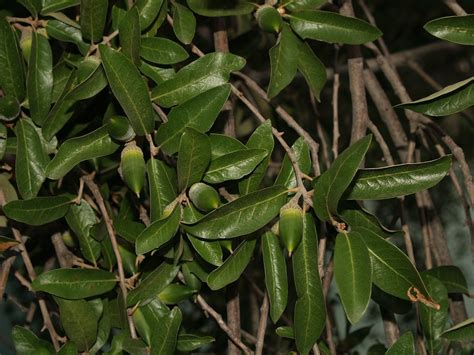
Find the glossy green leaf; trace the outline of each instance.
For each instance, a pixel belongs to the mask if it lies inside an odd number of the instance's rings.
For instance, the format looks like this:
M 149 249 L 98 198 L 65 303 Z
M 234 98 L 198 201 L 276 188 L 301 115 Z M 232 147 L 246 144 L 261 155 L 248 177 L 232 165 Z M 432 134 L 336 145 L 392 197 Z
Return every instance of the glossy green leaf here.
M 151 341 L 151 353 L 155 354 L 166 355 L 171 355 L 175 354 L 177 339 L 182 320 L 182 313 L 178 307 L 174 307 L 170 313 L 163 321 L 156 324 L 156 332 Z
M 212 133 L 208 136 L 211 144 L 211 159 L 214 160 L 219 157 L 236 151 L 248 149 L 243 143 L 236 139 L 232 137 L 222 134 L 218 134 Z
M 440 336 L 451 341 L 474 341 L 474 318 L 470 318 L 444 331 Z
M 7 95 L 0 97 L 0 120 L 5 121 L 7 122 L 12 121 L 20 114 L 20 104 L 15 96 L 11 95 Z
M 210 144 L 207 136 L 191 128 L 186 128 L 181 137 L 178 155 L 177 169 L 178 179 L 178 185 L 180 192 L 195 183 L 200 181 L 210 162 Z
M 411 331 L 408 331 L 402 335 L 388 350 L 385 355 L 415 355 L 415 348 L 414 339 L 413 335 Z
M 71 75 L 73 71 L 67 64 L 66 62 L 59 62 L 53 69 L 53 83 L 52 102 L 56 102 L 64 91 Z M 51 22 L 51 21 L 47 23 L 49 24 Z
M 343 16 L 333 12 L 314 10 L 315 11 L 305 10 L 289 15 L 291 25 L 295 32 L 304 39 L 312 39 L 332 43 L 340 43 L 357 45 L 367 43 L 375 40 L 381 36 L 382 32 L 377 28 L 362 20 L 350 17 Z
M 271 121 L 268 120 L 258 127 L 252 134 L 247 142 L 246 147 L 250 149 L 262 149 L 266 151 L 267 155 L 257 166 L 250 175 L 239 182 L 239 191 L 241 195 L 258 190 L 265 175 L 268 164 L 269 163 L 274 146 L 274 140 L 273 138 Z
M 187 7 L 180 4 L 176 2 L 177 3 L 173 3 L 173 30 L 176 36 L 182 43 L 186 44 L 190 44 L 192 41 L 195 33 L 196 27 L 196 20 L 194 15 Z
M 357 323 L 364 314 L 367 309 L 371 295 L 371 286 L 372 282 L 371 278 L 372 272 L 371 263 L 368 250 L 361 236 L 358 232 L 351 232 L 347 233 L 339 233 L 336 238 L 336 243 L 334 255 L 334 275 L 338 287 L 341 300 L 348 319 L 353 324 Z
M 142 223 L 126 220 L 118 219 L 114 221 L 114 228 L 117 234 L 123 238 L 131 243 L 135 243 L 136 239 L 145 228 L 145 227 Z
M 162 68 L 155 66 L 153 66 L 149 64 L 144 61 L 143 60 L 139 68 L 140 72 L 144 75 L 152 80 L 156 84 L 160 84 L 167 80 L 171 79 L 174 75 L 176 71 L 172 68 Z
M 424 296 L 429 297 L 428 292 L 418 272 L 406 255 L 398 248 L 372 230 L 362 226 L 354 226 L 350 225 L 351 230 L 359 232 L 363 239 L 369 250 L 373 270 L 372 277 L 373 283 L 378 287 L 387 293 L 403 299 L 409 299 L 407 295 L 408 290 L 412 287 L 416 287 Z
M 150 159 L 147 163 L 147 173 L 149 185 L 150 203 L 150 220 L 153 222 L 161 218 L 165 209 L 177 196 L 177 179 L 175 170 L 166 165 L 165 163 L 160 160 L 154 159 Z
M 113 304 L 106 299 L 102 299 L 103 307 L 103 312 L 98 324 L 97 337 L 96 341 L 93 346 L 89 351 L 91 353 L 97 353 L 105 344 L 109 338 L 111 330 L 112 325 L 111 324 L 111 305 Z
M 138 66 L 140 65 L 141 38 L 140 20 L 139 13 L 137 7 L 132 7 L 126 14 L 120 22 L 119 27 L 119 35 L 121 48 L 121 52 L 127 56 L 134 64 Z
M 230 95 L 230 84 L 226 84 L 207 91 L 176 107 L 172 108 L 168 116 L 168 122 L 161 125 L 158 129 L 155 139 L 156 143 L 168 154 L 173 154 L 177 152 L 179 148 L 179 142 L 182 134 L 186 127 L 190 127 L 202 133 L 206 132 L 211 128 L 219 114 L 220 111 Z
M 134 130 L 137 135 L 143 135 L 152 131 L 154 126 L 154 120 L 153 111 L 146 84 L 135 66 L 124 54 L 100 44 L 99 48 L 104 68 L 112 91 L 125 112 Z
M 49 36 L 60 41 L 72 43 L 76 45 L 81 53 L 81 54 L 85 55 L 89 49 L 89 45 L 83 41 L 81 31 L 80 29 L 67 24 L 61 21 L 57 20 L 48 20 L 46 24 L 46 30 Z
M 77 355 L 78 353 L 78 351 L 77 347 L 75 343 L 71 341 L 68 341 L 67 343 L 63 345 L 57 355 Z
M 214 241 L 204 240 L 194 237 L 188 233 L 188 238 L 191 244 L 198 254 L 207 262 L 215 266 L 221 266 L 223 263 L 223 254 L 222 249 L 218 241 Z
M 392 198 L 412 194 L 429 188 L 435 185 L 445 177 L 451 167 L 451 156 L 445 156 L 438 159 L 426 162 L 418 163 L 397 165 L 383 168 L 365 169 L 359 169 L 352 182 L 343 198 L 355 200 L 375 200 Z
M 283 313 L 286 307 L 288 300 L 288 284 L 286 262 L 277 236 L 270 232 L 266 232 L 261 238 L 261 243 L 264 266 L 266 291 L 267 290 L 270 306 L 270 316 L 275 325 Z
M 400 104 L 395 107 L 407 109 L 432 116 L 447 116 L 464 110 L 473 105 L 474 105 L 474 77 L 472 77 L 467 79 L 445 87 L 442 89 L 426 97 L 410 102 Z
M 246 0 L 239 0 L 225 1 L 225 2 L 218 0 L 187 0 L 188 6 L 196 13 L 200 15 L 210 17 L 233 16 L 238 15 L 242 15 L 250 13 L 254 10 L 254 5 Z
M 94 344 L 97 338 L 98 318 L 91 306 L 86 300 L 70 300 L 59 298 L 55 298 L 55 299 L 59 306 L 60 320 L 63 328 L 68 338 L 76 344 L 78 351 L 88 351 Z
M 278 215 L 280 209 L 286 201 L 287 189 L 280 185 L 275 186 L 256 191 L 239 198 L 215 210 L 207 215 L 196 224 L 184 227 L 188 232 L 200 238 L 207 239 L 221 239 L 232 238 L 252 233 L 265 225 Z
M 314 185 L 313 207 L 319 219 L 329 221 L 333 215 L 337 215 L 339 201 L 354 177 L 370 145 L 372 136 L 368 135 L 355 143 L 343 151 L 334 161 L 330 168 L 319 177 Z
M 76 236 L 78 240 L 82 256 L 89 261 L 96 265 L 100 254 L 100 243 L 93 239 L 90 232 L 93 226 L 98 223 L 98 220 L 93 209 L 85 200 L 81 200 L 81 204 L 71 204 L 68 212 L 65 217 L 69 226 Z
M 306 213 L 304 217 L 304 226 L 302 239 L 295 251 L 292 257 L 294 279 L 297 298 L 294 311 L 294 333 L 297 349 L 302 354 L 307 354 L 320 336 L 325 326 L 326 316 L 325 302 L 322 290 L 321 280 L 319 276 L 317 235 L 315 221 L 310 213 Z
M 250 239 L 248 240 L 244 240 L 229 257 L 225 260 L 223 264 L 210 273 L 207 279 L 207 284 L 211 290 L 218 290 L 238 280 L 251 260 L 256 243 L 256 239 Z
M 271 48 L 269 52 L 271 69 L 270 81 L 267 92 L 269 98 L 275 97 L 279 93 L 288 85 L 290 84 L 296 74 L 298 62 L 298 57 L 299 41 L 288 24 L 283 24 L 282 30 L 279 36 L 277 44 Z
M 84 39 L 93 42 L 99 42 L 102 38 L 103 33 L 106 21 L 108 8 L 108 0 L 81 0 L 80 9 L 80 22 L 82 35 Z
M 294 331 L 293 327 L 289 326 L 279 326 L 275 331 L 277 335 L 283 338 L 294 339 Z
M 37 32 L 33 32 L 32 37 L 32 44 L 26 83 L 27 93 L 31 117 L 36 124 L 40 125 L 44 122 L 49 111 L 52 100 L 53 79 L 52 68 L 53 55 L 51 49 L 48 39 Z
M 178 283 L 172 283 L 164 288 L 158 295 L 158 299 L 165 304 L 169 305 L 172 304 L 177 304 L 182 301 L 192 298 L 196 291 L 192 288 L 186 285 Z
M 300 43 L 297 58 L 297 67 L 305 79 L 312 92 L 317 100 L 320 101 L 320 94 L 325 84 L 327 79 L 326 70 L 324 65 L 321 61 L 316 55 L 311 48 L 308 43 Z
M 458 267 L 451 265 L 442 265 L 428 270 L 424 272 L 436 278 L 442 282 L 446 288 L 449 293 L 464 293 L 469 294 L 469 290 L 466 279 L 462 271 Z
M 51 179 L 55 180 L 61 178 L 78 164 L 83 161 L 103 156 L 109 155 L 115 152 L 119 146 L 112 141 L 107 131 L 107 127 L 104 126 L 83 136 L 75 137 L 65 141 L 59 148 L 58 152 L 56 155 L 46 168 L 46 176 Z
M 442 341 L 439 339 L 442 333 L 446 328 L 446 323 L 448 319 L 448 309 L 449 303 L 447 290 L 443 283 L 434 277 L 423 273 L 422 276 L 428 290 L 432 297 L 440 306 L 439 310 L 434 309 L 421 304 L 419 308 L 419 315 L 422 329 L 426 340 L 428 353 L 432 354 L 436 354 L 442 349 Z
M 189 56 L 185 49 L 175 42 L 166 38 L 160 37 L 145 37 L 141 40 L 140 51 L 140 56 L 144 59 L 153 63 L 160 64 L 173 64 L 181 62 L 187 59 Z
M 198 349 L 215 341 L 214 337 L 208 336 L 200 336 L 192 334 L 179 334 L 177 341 L 176 349 L 181 352 L 190 352 Z
M 468 45 L 474 45 L 474 15 L 467 15 L 463 16 L 451 16 L 439 18 L 430 21 L 423 26 L 425 30 L 434 36 L 443 40 L 459 44 Z
M 40 138 L 33 124 L 24 119 L 20 119 L 15 128 L 15 132 L 17 137 L 17 145 L 15 170 L 17 186 L 21 196 L 25 199 L 30 199 L 36 197 L 45 179 L 45 168 L 49 161 L 48 157 L 44 151 Z
M 33 281 L 32 286 L 35 291 L 43 291 L 62 298 L 76 300 L 98 295 L 105 293 L 113 289 L 118 281 L 115 274 L 107 271 L 96 269 L 70 269 L 64 268 L 62 269 L 55 269 L 41 274 Z
M 131 354 L 142 355 L 146 355 L 150 353 L 150 351 L 146 344 L 140 339 L 127 337 L 128 338 L 125 338 L 122 345 L 125 352 Z
M 228 53 L 210 53 L 186 66 L 176 73 L 173 77 L 154 88 L 151 95 L 153 101 L 164 107 L 169 107 L 183 103 L 208 90 L 227 83 L 230 73 L 242 69 L 245 64 L 245 60 L 241 57 Z
M 91 98 L 95 96 L 103 89 L 107 86 L 107 79 L 104 70 L 98 57 L 90 56 L 81 61 L 77 67 L 77 69 L 74 74 L 71 90 L 67 94 L 67 99 L 79 100 L 83 100 Z
M 133 315 L 135 325 L 140 336 L 147 344 L 151 344 L 151 339 L 155 331 L 158 324 L 164 322 L 164 318 L 165 319 L 169 317 L 170 311 L 166 305 L 165 305 L 156 298 L 144 304 L 137 308 Z
M 135 3 L 139 11 L 141 29 L 143 30 L 147 28 L 151 25 L 158 15 L 159 11 L 163 4 L 163 0 L 137 0 Z
M 314 9 L 318 8 L 327 2 L 327 0 L 283 0 L 285 1 L 281 1 L 282 5 L 285 5 L 288 10 L 292 11 L 307 10 Z
M 40 225 L 48 223 L 63 217 L 67 212 L 72 199 L 70 195 L 56 195 L 58 196 L 44 197 L 38 197 L 26 200 L 12 200 L 3 207 L 3 211 L 7 218 L 31 225 Z
M 291 147 L 293 151 L 301 171 L 306 174 L 308 174 L 311 168 L 311 159 L 309 149 L 309 147 L 303 138 L 298 138 L 295 143 Z M 275 181 L 275 185 L 281 184 L 285 186 L 290 189 L 296 187 L 297 183 L 295 173 L 292 165 L 290 160 L 286 154 L 283 160 L 281 169 Z
M 51 344 L 46 341 L 40 339 L 30 330 L 26 328 L 17 325 L 13 327 L 12 334 L 12 339 L 15 346 L 16 354 L 21 355 L 28 355 L 35 354 L 42 355 L 51 355 L 55 354 L 54 349 Z
M 147 274 L 140 282 L 137 287 L 128 294 L 127 301 L 128 306 L 134 306 L 137 302 L 145 301 L 156 296 L 161 291 L 169 284 L 173 281 L 179 270 L 179 267 L 164 261 L 158 268 Z
M 50 14 L 48 13 L 59 11 L 70 7 L 79 5 L 82 2 L 79 0 L 43 0 L 43 6 L 41 12 L 41 14 Z
M 5 94 L 15 96 L 20 103 L 24 98 L 26 93 L 25 84 L 25 76 L 22 57 L 19 46 L 17 36 L 13 29 L 3 16 L 0 20 L 0 86 Z
M 210 183 L 215 184 L 230 180 L 237 180 L 251 173 L 262 160 L 267 156 L 268 152 L 262 149 L 246 149 L 246 150 L 230 153 L 222 156 L 212 161 L 211 162 L 204 176 L 204 181 Z
M 135 246 L 136 254 L 144 254 L 152 250 L 159 248 L 172 239 L 176 233 L 178 229 L 181 216 L 181 210 L 180 206 L 176 206 L 170 216 L 158 220 L 149 225 L 149 226 L 140 233 L 136 240 Z

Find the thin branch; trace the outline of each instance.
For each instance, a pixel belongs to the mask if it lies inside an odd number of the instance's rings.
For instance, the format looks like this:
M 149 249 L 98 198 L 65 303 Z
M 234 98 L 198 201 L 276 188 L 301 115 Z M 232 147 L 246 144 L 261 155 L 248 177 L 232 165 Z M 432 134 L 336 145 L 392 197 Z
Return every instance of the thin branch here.
M 467 13 L 459 4 L 456 0 L 444 0 L 445 5 L 449 8 L 450 8 L 452 12 L 458 16 L 463 16 L 467 15 Z
M 389 165 L 394 165 L 395 163 L 393 158 L 390 152 L 390 150 L 386 142 L 380 132 L 376 126 L 372 121 L 368 120 L 368 127 L 369 129 L 373 134 L 383 153 L 384 157 L 388 164 Z
M 330 165 L 329 155 L 328 150 L 329 150 L 328 145 L 324 131 L 322 126 L 320 117 L 316 117 L 315 117 L 316 128 L 317 134 L 320 138 L 322 149 L 322 158 L 325 163 L 327 169 Z M 318 112 L 316 102 L 314 95 L 310 92 L 309 94 L 312 107 L 315 114 L 317 116 Z M 319 176 L 320 172 L 319 162 L 313 162 L 313 169 Z
M 12 266 L 16 259 L 16 256 L 11 256 L 4 260 L 3 259 L 2 265 L 0 271 L 0 301 L 3 297 L 10 272 Z
M 269 308 L 269 301 L 268 296 L 269 295 L 265 294 L 263 300 L 260 310 L 260 318 L 257 335 L 256 351 L 255 352 L 256 355 L 262 355 L 263 353 L 263 349 L 266 330 L 268 318 Z
M 71 268 L 75 259 L 75 255 L 71 252 L 69 250 L 64 243 L 61 233 L 56 233 L 51 236 L 51 240 L 53 244 L 59 264 L 61 268 Z
M 340 135 L 339 128 L 339 117 L 338 100 L 339 96 L 340 78 L 340 74 L 335 71 L 334 77 L 332 91 L 333 89 L 332 96 L 332 107 L 333 113 L 332 117 L 333 125 L 333 137 L 332 148 L 333 158 L 336 159 L 338 155 L 338 143 Z
M 232 331 L 235 337 L 239 339 L 241 338 L 240 329 L 241 325 L 240 316 L 240 302 L 239 285 L 240 283 L 238 279 L 237 281 L 231 284 L 226 287 L 226 303 L 227 323 L 229 327 Z M 227 352 L 228 355 L 240 355 L 241 353 L 238 346 L 231 340 L 229 339 L 228 343 Z
M 83 176 L 82 178 L 86 184 L 93 195 L 99 206 L 100 211 L 105 223 L 112 246 L 113 251 L 117 261 L 118 272 L 119 276 L 119 283 L 123 298 L 126 305 L 127 289 L 125 280 L 125 276 L 122 259 L 121 255 L 119 251 L 118 244 L 114 229 L 112 220 L 110 217 L 99 188 L 94 181 L 94 173 Z M 136 338 L 136 333 L 134 325 L 132 316 L 128 314 L 128 320 L 130 331 L 132 338 Z

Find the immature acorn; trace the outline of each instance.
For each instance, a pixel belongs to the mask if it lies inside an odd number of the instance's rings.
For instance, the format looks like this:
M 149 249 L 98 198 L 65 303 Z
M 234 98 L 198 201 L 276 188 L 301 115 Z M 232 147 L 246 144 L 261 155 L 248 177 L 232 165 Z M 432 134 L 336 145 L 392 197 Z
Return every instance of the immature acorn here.
M 127 118 L 128 117 L 116 115 L 107 118 L 104 123 L 107 124 L 107 130 L 111 137 L 119 141 L 125 142 L 129 141 L 135 137 L 135 134 Z
M 30 27 L 28 27 L 23 30 L 22 30 L 21 34 L 20 45 L 24 59 L 28 62 L 29 62 L 30 52 L 31 54 L 32 38 L 32 31 Z
M 196 208 L 205 212 L 208 212 L 217 208 L 220 204 L 220 200 L 218 192 L 212 187 L 204 183 L 199 182 L 194 184 L 190 187 L 188 195 L 190 199 Z
M 141 189 L 142 189 L 145 181 L 145 174 L 146 170 L 145 163 L 142 150 L 136 145 L 134 140 L 126 145 L 121 154 L 121 166 L 120 164 L 122 178 L 129 188 L 139 197 Z
M 263 31 L 274 33 L 278 33 L 280 31 L 282 24 L 282 19 L 280 14 L 278 10 L 270 5 L 264 5 L 259 7 L 255 14 L 256 19 L 259 26 Z
M 296 203 L 290 202 L 281 208 L 280 212 L 279 227 L 279 232 L 280 238 L 283 244 L 288 251 L 290 257 L 298 245 L 302 237 L 303 229 L 303 212 L 301 207 Z

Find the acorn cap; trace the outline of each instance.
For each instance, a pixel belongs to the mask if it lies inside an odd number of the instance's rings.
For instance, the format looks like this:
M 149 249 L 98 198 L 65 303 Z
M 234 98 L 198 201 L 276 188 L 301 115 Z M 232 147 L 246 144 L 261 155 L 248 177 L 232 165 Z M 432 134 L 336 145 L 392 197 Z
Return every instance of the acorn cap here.
M 278 33 L 281 29 L 282 23 L 282 19 L 280 14 L 278 10 L 270 5 L 264 5 L 259 7 L 255 14 L 256 19 L 259 26 L 262 30 L 267 32 Z
M 121 154 L 121 168 L 122 178 L 129 188 L 139 197 L 141 189 L 142 189 L 145 181 L 146 168 L 142 150 L 138 147 L 136 145 L 134 141 L 126 145 Z

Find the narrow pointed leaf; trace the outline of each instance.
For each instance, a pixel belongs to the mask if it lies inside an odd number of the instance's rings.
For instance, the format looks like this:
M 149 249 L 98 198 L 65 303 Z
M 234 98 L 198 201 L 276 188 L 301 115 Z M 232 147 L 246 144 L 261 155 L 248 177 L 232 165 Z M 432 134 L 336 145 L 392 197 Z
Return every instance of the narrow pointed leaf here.
M 154 118 L 151 103 L 146 84 L 135 65 L 123 54 L 101 44 L 99 48 L 104 68 L 112 91 L 125 112 L 134 130 L 137 135 L 143 135 L 151 132 L 154 126 Z
M 299 41 L 291 29 L 288 24 L 284 24 L 277 43 L 274 47 L 271 48 L 269 52 L 271 69 L 270 81 L 267 92 L 269 98 L 275 97 L 280 92 L 288 85 L 292 82 L 297 70 Z
M 138 0 L 135 2 L 139 12 L 141 29 L 144 30 L 151 25 L 158 15 L 159 11 L 163 4 L 163 0 Z
M 120 22 L 119 27 L 119 34 L 121 49 L 122 53 L 126 55 L 135 65 L 139 66 L 141 61 L 140 59 L 141 37 L 140 22 L 139 13 L 137 7 L 132 7 L 126 14 Z
M 255 168 L 268 154 L 266 150 L 260 149 L 248 149 L 243 151 L 239 151 L 227 154 L 216 159 L 211 162 L 204 176 L 204 181 L 210 183 L 215 184 L 230 180 L 237 180 L 251 173 Z
M 219 0 L 187 0 L 188 6 L 196 13 L 200 15 L 210 17 L 233 16 L 238 15 L 242 15 L 250 13 L 254 10 L 254 5 L 251 3 L 245 0 L 228 1 L 224 2 Z
M 423 28 L 432 35 L 443 40 L 449 41 L 454 43 L 466 45 L 474 45 L 474 15 L 467 15 L 463 16 L 451 16 L 434 19 L 425 24 Z
M 30 330 L 26 328 L 17 325 L 13 327 L 12 335 L 12 339 L 15 346 L 16 354 L 21 355 L 39 354 L 40 355 L 50 355 L 55 354 L 54 348 L 52 346 L 49 342 L 40 339 Z
M 191 352 L 211 343 L 215 341 L 214 337 L 208 336 L 200 336 L 192 334 L 179 334 L 177 341 L 176 349 L 181 352 Z
M 324 65 L 321 61 L 316 55 L 311 48 L 308 43 L 300 43 L 299 48 L 297 59 L 297 67 L 305 79 L 312 92 L 318 101 L 320 101 L 320 94 L 327 80 L 326 69 Z
M 49 271 L 41 274 L 33 281 L 32 286 L 35 291 L 43 291 L 62 298 L 71 299 L 81 299 L 106 293 L 114 288 L 117 282 L 116 274 L 98 269 L 68 269 L 64 268 Z
M 448 86 L 426 97 L 410 102 L 400 104 L 395 107 L 407 109 L 432 116 L 445 116 L 460 112 L 466 109 L 474 104 L 474 77 L 472 77 Z
M 228 98 L 230 94 L 230 84 L 224 84 L 201 94 L 186 102 L 176 107 L 172 108 L 168 116 L 168 122 L 161 125 L 158 129 L 155 139 L 156 143 L 168 154 L 173 154 L 177 152 L 179 147 L 180 138 L 186 127 L 192 128 L 202 133 L 206 132 L 211 128 Z
M 146 37 L 141 40 L 140 51 L 140 56 L 144 59 L 150 62 L 158 64 L 173 64 L 181 62 L 187 59 L 189 56 L 186 50 L 178 44 L 166 38 L 160 37 Z
M 319 219 L 329 221 L 333 215 L 337 215 L 339 201 L 354 177 L 370 145 L 372 136 L 370 135 L 361 139 L 343 151 L 337 158 L 326 172 L 321 175 L 314 185 L 315 192 L 313 199 L 313 207 Z
M 221 239 L 232 238 L 252 233 L 265 225 L 278 215 L 280 209 L 286 201 L 287 191 L 285 187 L 279 185 L 264 189 L 248 194 L 233 201 L 217 209 L 210 213 L 193 225 L 184 227 L 192 235 L 205 239 Z
M 14 200 L 8 203 L 3 207 L 3 211 L 8 218 L 24 223 L 35 226 L 45 224 L 61 218 L 67 213 L 71 200 L 71 195 L 57 195 L 59 196 L 45 197 L 38 197 L 27 200 Z
M 84 300 L 70 300 L 59 298 L 55 298 L 55 299 L 59 306 L 60 319 L 62 327 L 69 339 L 75 343 L 79 351 L 88 351 L 94 344 L 97 338 L 98 318 L 96 314 L 88 302 Z
M 162 161 L 152 158 L 147 163 L 147 173 L 149 185 L 150 203 L 150 220 L 153 222 L 161 218 L 165 209 L 177 196 L 177 179 L 175 170 L 169 167 Z
M 180 104 L 208 90 L 227 83 L 230 73 L 242 69 L 245 64 L 245 60 L 241 57 L 228 53 L 210 53 L 196 60 L 179 71 L 173 77 L 154 88 L 151 95 L 153 101 L 164 107 L 169 107 Z
M 368 249 L 359 233 L 355 232 L 339 233 L 336 238 L 336 242 L 334 258 L 334 275 L 339 290 L 339 294 L 348 319 L 353 324 L 357 323 L 364 314 L 370 301 L 372 279 L 371 281 L 372 269 Z
M 63 345 L 57 355 L 76 355 L 78 354 L 78 350 L 77 347 L 74 342 L 70 341 L 67 342 L 67 343 Z
M 290 22 L 292 27 L 298 35 L 307 40 L 307 38 L 330 43 L 359 44 L 367 43 L 373 41 L 381 36 L 382 32 L 377 28 L 362 20 L 337 14 L 338 13 L 316 10 L 313 11 L 307 10 L 294 13 L 290 15 Z
M 474 341 L 474 318 L 470 318 L 444 331 L 440 336 L 451 341 Z
M 23 59 L 20 50 L 16 34 L 13 29 L 5 18 L 0 18 L 0 86 L 5 94 L 15 96 L 20 103 L 24 98 L 26 93 L 25 84 L 25 76 L 23 64 Z
M 102 38 L 103 33 L 106 21 L 108 8 L 108 0 L 81 0 L 80 9 L 80 22 L 82 35 L 85 40 L 92 42 L 99 42 Z
M 198 254 L 207 262 L 215 266 L 221 266 L 223 263 L 223 254 L 222 249 L 218 241 L 214 241 L 204 240 L 194 237 L 188 233 L 188 238 L 191 244 Z
M 285 5 L 288 10 L 292 11 L 296 11 L 308 9 L 314 9 L 318 8 L 327 2 L 327 0 L 284 0 L 281 4 Z
M 46 172 L 47 177 L 54 180 L 62 177 L 66 174 L 78 164 L 83 161 L 111 154 L 115 152 L 119 146 L 111 140 L 106 127 L 105 126 L 85 135 L 69 139 L 60 146 L 58 152 L 51 162 L 47 165 Z
M 83 55 L 87 54 L 89 47 L 87 43 L 83 41 L 81 31 L 80 29 L 67 24 L 61 21 L 57 20 L 49 20 L 46 24 L 46 29 L 49 36 L 60 41 L 68 42 L 75 44 Z
M 40 138 L 33 124 L 22 118 L 17 124 L 15 129 L 17 138 L 17 145 L 15 170 L 17 186 L 21 196 L 25 199 L 30 199 L 36 197 L 45 179 L 45 169 L 49 159 L 43 149 Z
M 195 33 L 196 25 L 196 20 L 194 14 L 186 7 L 176 2 L 173 7 L 173 30 L 176 36 L 182 43 L 186 44 L 190 44 L 192 41 Z
M 295 143 L 291 147 L 293 151 L 301 171 L 306 174 L 308 174 L 311 168 L 311 159 L 309 149 L 309 147 L 303 138 L 298 138 Z M 284 185 L 288 188 L 293 188 L 297 185 L 296 178 L 294 170 L 291 161 L 286 154 L 283 160 L 281 169 L 279 173 L 275 182 L 275 186 L 279 184 Z
M 358 170 L 352 182 L 343 198 L 351 200 L 375 200 L 392 198 L 412 194 L 429 188 L 435 185 L 445 177 L 451 167 L 451 156 L 446 156 L 432 161 L 418 163 L 397 165 L 388 167 L 371 169 L 362 169 Z
M 225 261 L 222 265 L 210 273 L 207 280 L 207 283 L 211 290 L 218 290 L 238 280 L 251 260 L 256 243 L 256 239 L 249 240 L 244 240 L 236 249 Z
M 458 267 L 451 265 L 442 265 L 428 270 L 424 272 L 434 277 L 435 277 L 443 283 L 449 293 L 464 293 L 469 294 L 469 290 L 466 279 L 462 271 Z
M 294 335 L 298 351 L 302 354 L 307 354 L 314 345 L 321 334 L 325 326 L 326 316 L 325 302 L 322 289 L 321 281 L 319 276 L 317 234 L 314 220 L 310 213 L 306 213 L 304 217 L 304 223 L 302 239 L 295 251 L 292 257 L 294 279 L 297 298 L 294 311 Z
M 154 297 L 173 281 L 179 271 L 179 267 L 164 261 L 160 266 L 145 276 L 140 282 L 137 287 L 130 292 L 127 298 L 127 302 L 128 306 L 133 306 L 138 302 L 147 300 Z
M 295 338 L 294 333 L 294 328 L 290 326 L 279 326 L 275 331 L 275 333 L 279 336 L 283 338 L 293 339 Z
M 178 155 L 177 171 L 178 177 L 178 186 L 180 191 L 182 191 L 193 184 L 200 181 L 205 172 L 210 160 L 210 145 L 208 137 L 204 134 L 187 127 L 181 137 Z
M 181 216 L 181 210 L 180 206 L 176 206 L 170 216 L 156 221 L 151 224 L 144 230 L 140 234 L 137 238 L 135 244 L 135 249 L 137 254 L 144 254 L 152 250 L 159 248 L 173 238 L 178 229 Z
M 286 262 L 277 236 L 270 232 L 266 232 L 261 239 L 261 243 L 264 266 L 266 288 L 270 304 L 270 316 L 275 325 L 283 313 L 287 305 L 288 299 L 288 283 Z
M 47 14 L 53 12 L 61 11 L 62 10 L 70 7 L 79 5 L 82 2 L 79 0 L 43 0 L 43 6 L 41 12 L 41 14 Z
M 52 99 L 53 79 L 52 67 L 53 55 L 47 38 L 37 32 L 33 32 L 32 37 L 32 44 L 27 77 L 26 84 L 31 117 L 36 124 L 41 125 L 45 120 L 49 111 Z
M 415 348 L 414 339 L 413 335 L 411 331 L 408 331 L 402 335 L 388 350 L 385 355 L 415 355 Z
M 151 341 L 151 353 L 155 354 L 166 355 L 171 355 L 175 354 L 177 339 L 182 320 L 182 313 L 178 307 L 174 307 L 170 313 L 163 321 L 156 324 L 156 332 Z

